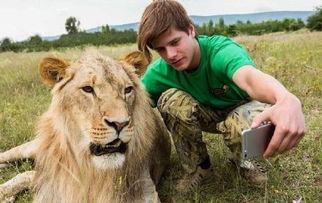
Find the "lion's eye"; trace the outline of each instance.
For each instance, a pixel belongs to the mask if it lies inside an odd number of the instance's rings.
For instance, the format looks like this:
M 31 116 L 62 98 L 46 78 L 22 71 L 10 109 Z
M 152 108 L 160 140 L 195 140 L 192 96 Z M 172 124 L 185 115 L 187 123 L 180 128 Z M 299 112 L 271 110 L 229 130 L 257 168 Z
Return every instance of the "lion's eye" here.
M 82 90 L 87 93 L 94 93 L 94 91 L 93 87 L 89 86 L 86 86 L 82 87 Z
M 124 93 L 126 94 L 130 93 L 133 89 L 133 86 L 129 86 L 124 89 Z

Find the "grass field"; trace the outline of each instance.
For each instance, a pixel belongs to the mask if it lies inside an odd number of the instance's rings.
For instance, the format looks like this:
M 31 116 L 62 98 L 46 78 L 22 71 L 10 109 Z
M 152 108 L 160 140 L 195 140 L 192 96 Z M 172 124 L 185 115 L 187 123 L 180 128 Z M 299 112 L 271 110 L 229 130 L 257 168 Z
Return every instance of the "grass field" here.
M 214 176 L 193 192 L 187 195 L 181 195 L 175 191 L 174 185 L 183 172 L 179 165 L 175 152 L 172 153 L 171 166 L 164 176 L 159 188 L 160 198 L 166 202 L 273 202 L 291 202 L 302 197 L 302 202 L 322 202 L 322 141 L 321 137 L 322 131 L 321 125 L 322 121 L 322 32 L 300 32 L 291 34 L 283 33 L 259 36 L 241 36 L 234 39 L 239 42 L 250 52 L 259 69 L 274 76 L 302 101 L 306 119 L 307 133 L 298 147 L 282 155 L 263 162 L 269 171 L 269 180 L 264 185 L 254 186 L 241 179 L 238 174 L 225 156 L 227 149 L 224 145 L 220 135 L 204 134 L 214 168 Z M 73 61 L 79 57 L 83 50 L 74 48 L 65 50 L 33 53 L 0 53 L 0 151 L 3 151 L 32 139 L 36 120 L 47 107 L 50 101 L 50 89 L 41 83 L 37 71 L 37 65 L 41 57 L 50 55 L 65 58 Z M 0 171 L 0 183 L 4 182 L 18 173 L 32 168 L 32 163 L 26 162 Z M 103 53 L 113 57 L 118 58 L 135 49 L 136 45 L 105 47 L 97 48 Z M 24 193 L 15 202 L 30 202 L 32 196 L 28 193 Z

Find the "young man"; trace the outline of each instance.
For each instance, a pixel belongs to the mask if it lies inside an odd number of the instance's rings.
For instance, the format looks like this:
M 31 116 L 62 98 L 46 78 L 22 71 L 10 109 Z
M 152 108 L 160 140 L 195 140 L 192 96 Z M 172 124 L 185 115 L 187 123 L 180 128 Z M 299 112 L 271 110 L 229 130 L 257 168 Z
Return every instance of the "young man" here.
M 177 183 L 177 190 L 184 192 L 189 191 L 203 180 L 211 175 L 212 169 L 205 143 L 202 140 L 202 131 L 223 134 L 225 143 L 232 152 L 231 158 L 240 168 L 241 175 L 252 182 L 259 183 L 267 180 L 266 171 L 255 161 L 244 161 L 240 159 L 241 145 L 240 135 L 243 129 L 259 127 L 263 122 L 271 121 L 276 127 L 272 140 L 264 154 L 264 158 L 273 157 L 286 151 L 297 145 L 303 136 L 305 129 L 304 118 L 299 100 L 285 89 L 276 79 L 258 70 L 246 51 L 237 43 L 223 36 L 198 36 L 194 27 L 185 10 L 177 1 L 169 0 L 159 0 L 151 3 L 145 10 L 141 19 L 138 36 L 138 48 L 151 60 L 150 48 L 154 50 L 162 57 L 152 63 L 143 77 L 142 82 L 157 106 L 168 128 L 172 134 L 178 155 L 184 169 L 188 173 Z

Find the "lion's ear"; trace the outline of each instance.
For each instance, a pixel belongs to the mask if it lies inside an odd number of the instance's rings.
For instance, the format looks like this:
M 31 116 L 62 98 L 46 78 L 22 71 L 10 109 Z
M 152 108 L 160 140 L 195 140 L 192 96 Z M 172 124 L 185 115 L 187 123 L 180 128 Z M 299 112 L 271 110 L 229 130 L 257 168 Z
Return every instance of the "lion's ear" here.
M 149 62 L 143 54 L 142 52 L 138 51 L 134 51 L 124 57 L 122 60 L 129 64 L 133 65 L 136 69 L 136 72 L 139 76 L 140 77 L 144 74 L 146 70 L 148 65 L 149 65 Z
M 43 82 L 48 85 L 50 86 L 54 86 L 55 84 L 61 80 L 66 77 L 66 69 L 69 65 L 70 64 L 66 61 L 53 57 L 46 57 L 41 60 L 39 66 L 39 73 Z

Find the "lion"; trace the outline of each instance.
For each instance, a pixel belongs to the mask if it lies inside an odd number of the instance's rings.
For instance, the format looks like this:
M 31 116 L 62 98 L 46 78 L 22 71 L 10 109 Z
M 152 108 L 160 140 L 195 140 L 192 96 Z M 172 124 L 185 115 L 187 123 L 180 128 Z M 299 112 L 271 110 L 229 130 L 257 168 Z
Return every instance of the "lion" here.
M 20 174 L 0 186 L 0 200 L 15 194 L 27 188 L 32 188 L 34 193 L 33 202 L 40 202 L 159 202 L 156 186 L 169 161 L 171 144 L 167 129 L 160 116 L 152 109 L 149 97 L 140 82 L 138 73 L 143 73 L 148 63 L 140 52 L 134 52 L 120 61 L 104 56 L 94 49 L 88 51 L 75 63 L 70 63 L 54 57 L 43 58 L 39 66 L 39 72 L 43 82 L 52 87 L 52 100 L 48 109 L 40 118 L 36 128 L 36 137 L 31 141 L 0 154 L 0 165 L 19 159 L 30 158 L 35 158 L 35 169 Z

